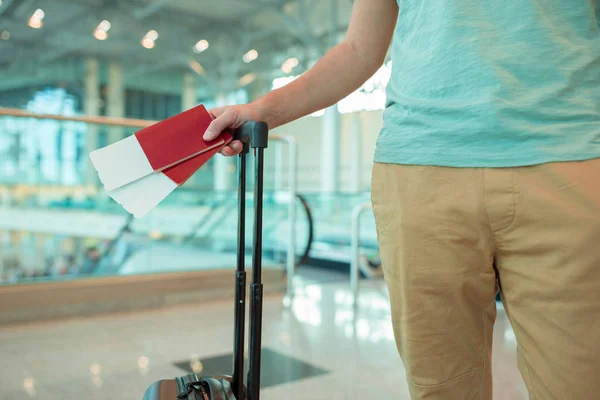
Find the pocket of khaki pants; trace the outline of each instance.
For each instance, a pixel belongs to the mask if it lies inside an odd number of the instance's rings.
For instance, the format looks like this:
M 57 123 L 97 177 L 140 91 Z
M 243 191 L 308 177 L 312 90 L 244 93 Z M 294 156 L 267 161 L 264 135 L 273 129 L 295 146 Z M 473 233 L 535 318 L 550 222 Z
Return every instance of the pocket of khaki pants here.
M 394 180 L 392 170 L 394 165 L 379 163 L 375 163 L 372 170 L 371 189 L 371 202 L 375 219 L 376 227 L 378 233 L 382 233 L 391 226 L 394 220 L 397 201 L 394 201 L 394 191 L 391 186 L 393 186 Z

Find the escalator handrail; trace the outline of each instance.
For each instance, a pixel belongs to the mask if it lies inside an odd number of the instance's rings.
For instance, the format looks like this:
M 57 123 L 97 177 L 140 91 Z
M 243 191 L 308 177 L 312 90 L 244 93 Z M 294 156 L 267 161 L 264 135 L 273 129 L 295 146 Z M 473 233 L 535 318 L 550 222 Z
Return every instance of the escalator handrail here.
M 299 259 L 295 262 L 295 268 L 307 262 L 308 258 L 309 260 L 310 253 L 314 239 L 314 222 L 311 209 L 308 202 L 305 197 L 296 192 L 296 197 L 300 202 L 306 214 L 308 225 L 308 236 L 304 250 L 301 255 Z M 263 224 L 263 229 L 266 230 L 268 226 L 267 221 Z M 279 221 L 274 221 L 274 225 L 278 225 Z M 263 235 L 266 237 L 267 235 Z
M 130 228 L 134 220 L 134 216 L 130 213 L 127 217 L 125 222 L 113 239 L 110 240 L 107 246 L 101 254 L 100 253 L 99 261 L 103 260 L 107 256 L 108 256 L 117 242 L 122 238 L 124 234 L 130 231 Z
M 308 222 L 308 237 L 306 246 L 302 255 L 296 263 L 296 267 L 301 265 L 305 263 L 309 259 L 310 253 L 314 238 L 314 222 L 311 210 L 309 205 L 305 197 L 298 193 L 296 193 L 296 196 L 300 201 L 306 213 L 307 218 Z
M 306 214 L 308 226 L 308 236 L 304 250 L 301 256 L 296 260 L 295 266 L 297 267 L 305 263 L 309 259 L 310 253 L 314 239 L 314 221 L 311 209 L 306 198 L 297 192 L 296 197 L 300 202 Z M 110 252 L 114 246 L 122 237 L 126 232 L 130 231 L 130 227 L 134 219 L 132 215 L 130 215 L 124 225 L 102 254 L 100 260 L 104 259 Z M 193 239 L 197 233 L 207 222 L 213 213 L 207 212 L 195 225 L 191 232 L 185 237 L 183 242 L 186 243 Z M 211 207 L 211 211 L 225 205 L 231 201 L 231 197 L 219 202 L 215 202 Z M 132 255 L 130 254 L 127 258 L 128 258 Z
M 223 200 L 218 202 L 215 201 L 210 207 L 210 210 L 203 216 L 201 218 L 193 227 L 189 233 L 183 238 L 183 243 L 188 243 L 193 240 L 196 235 L 212 217 L 212 212 L 216 209 L 225 206 L 227 203 L 232 202 L 233 197 L 227 197 Z
M 305 263 L 309 259 L 310 253 L 314 239 L 314 219 L 308 202 L 305 197 L 296 192 L 296 197 L 300 202 L 305 211 L 308 225 L 308 236 L 305 248 L 300 257 L 295 264 L 296 267 Z M 190 233 L 184 239 L 183 243 L 189 243 L 195 236 L 200 229 L 208 222 L 211 217 L 211 212 L 208 212 L 194 227 Z M 211 209 L 213 210 L 219 207 L 225 206 L 228 202 L 236 199 L 233 197 L 229 197 L 215 205 L 213 205 Z

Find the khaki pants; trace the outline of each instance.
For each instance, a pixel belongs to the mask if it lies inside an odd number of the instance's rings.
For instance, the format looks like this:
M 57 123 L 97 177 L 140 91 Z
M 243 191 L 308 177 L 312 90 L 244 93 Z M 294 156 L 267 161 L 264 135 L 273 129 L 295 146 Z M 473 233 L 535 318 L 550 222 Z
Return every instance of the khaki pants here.
M 583 400 L 600 399 L 600 159 L 579 162 L 553 163 L 528 167 L 493 169 L 374 164 L 372 181 L 372 200 L 384 272 L 390 295 L 393 325 L 398 350 L 404 362 L 413 399 L 434 400 L 487 400 L 492 398 L 491 358 L 493 324 L 496 316 L 495 295 L 499 289 L 518 344 L 518 366 L 532 400 Z

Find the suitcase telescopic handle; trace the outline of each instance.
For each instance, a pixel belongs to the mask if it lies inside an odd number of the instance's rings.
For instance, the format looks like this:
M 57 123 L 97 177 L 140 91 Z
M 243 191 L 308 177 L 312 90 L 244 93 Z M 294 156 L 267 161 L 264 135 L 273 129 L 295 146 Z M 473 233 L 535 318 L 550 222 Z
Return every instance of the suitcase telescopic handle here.
M 248 121 L 234 131 L 233 138 L 248 144 L 253 148 L 263 148 L 263 149 L 268 147 L 268 126 L 266 122 L 260 121 Z
M 245 123 L 233 132 L 233 138 L 239 140 L 244 144 L 243 150 L 240 154 L 238 212 L 239 210 L 238 239 L 238 253 L 236 279 L 236 295 L 234 359 L 233 389 L 237 399 L 243 399 L 244 388 L 242 375 L 244 364 L 244 344 L 245 292 L 246 280 L 244 264 L 245 246 L 244 236 L 245 226 L 246 156 L 250 147 L 255 150 L 254 167 L 254 221 L 252 255 L 252 279 L 250 287 L 250 324 L 249 363 L 247 397 L 243 400 L 259 400 L 260 394 L 260 382 L 262 335 L 262 318 L 263 286 L 261 277 L 262 273 L 262 225 L 263 203 L 264 161 L 264 151 L 268 146 L 268 125 L 261 121 L 250 121 Z

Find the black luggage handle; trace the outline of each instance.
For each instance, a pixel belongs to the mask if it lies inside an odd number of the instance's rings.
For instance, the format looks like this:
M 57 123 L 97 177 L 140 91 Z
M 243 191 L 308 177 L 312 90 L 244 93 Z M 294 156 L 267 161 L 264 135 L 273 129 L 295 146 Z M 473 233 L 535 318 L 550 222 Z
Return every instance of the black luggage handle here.
M 196 398 L 201 394 L 204 399 L 207 395 L 214 399 L 241 400 L 259 400 L 260 394 L 261 347 L 262 323 L 263 284 L 261 279 L 262 269 L 262 233 L 264 152 L 268 144 L 268 128 L 266 123 L 250 121 L 231 132 L 234 139 L 242 141 L 244 145 L 239 157 L 239 169 L 238 204 L 239 212 L 235 292 L 234 349 L 234 367 L 233 376 L 223 375 L 204 377 L 192 374 L 170 380 L 163 380 L 156 382 L 148 388 L 144 396 L 144 400 L 161 400 L 177 398 Z M 253 148 L 255 165 L 254 198 L 255 216 L 254 221 L 252 255 L 252 274 L 250 308 L 250 339 L 249 370 L 247 378 L 247 385 L 244 385 L 244 351 L 246 279 L 245 262 L 245 235 L 246 159 L 250 149 Z
M 268 147 L 268 126 L 265 122 L 259 121 L 250 121 L 245 123 L 234 131 L 233 136 L 234 139 L 239 140 L 250 145 L 250 147 L 255 148 L 263 148 L 263 149 Z
M 253 235 L 252 258 L 252 275 L 250 309 L 250 346 L 247 400 L 259 400 L 260 388 L 262 318 L 263 286 L 261 279 L 262 271 L 262 223 L 263 199 L 264 149 L 268 147 L 268 127 L 266 123 L 261 121 L 250 121 L 235 130 L 233 138 L 243 143 L 243 148 L 239 156 L 238 215 L 237 259 L 236 274 L 234 356 L 234 368 L 232 380 L 233 391 L 237 399 L 246 400 L 244 388 L 243 372 L 244 368 L 244 349 L 246 278 L 245 265 L 245 203 L 246 181 L 246 157 L 251 146 L 255 152 L 255 184 L 254 193 L 255 213 Z

